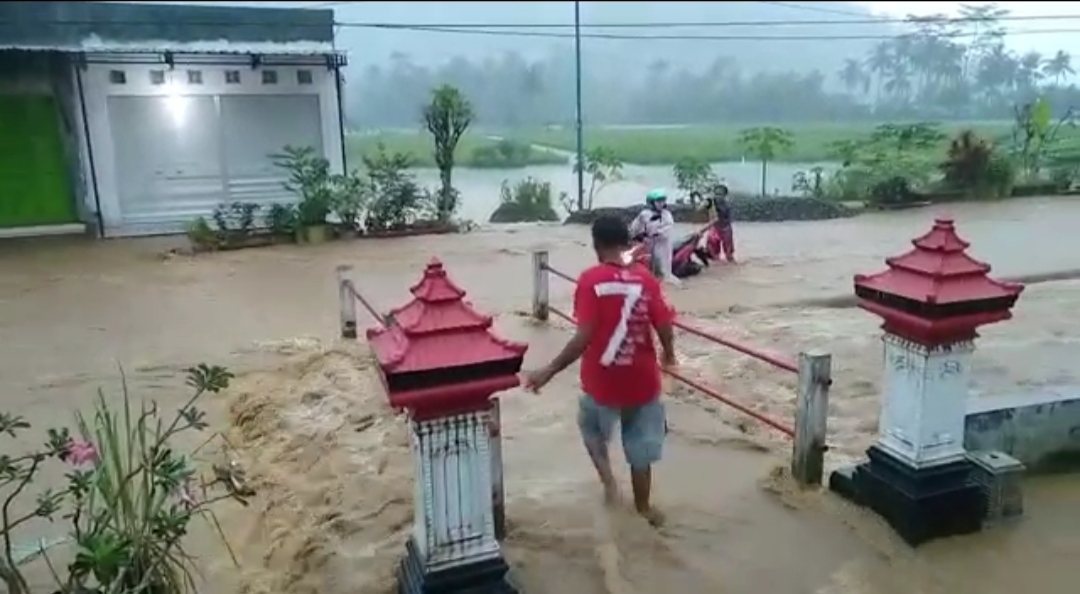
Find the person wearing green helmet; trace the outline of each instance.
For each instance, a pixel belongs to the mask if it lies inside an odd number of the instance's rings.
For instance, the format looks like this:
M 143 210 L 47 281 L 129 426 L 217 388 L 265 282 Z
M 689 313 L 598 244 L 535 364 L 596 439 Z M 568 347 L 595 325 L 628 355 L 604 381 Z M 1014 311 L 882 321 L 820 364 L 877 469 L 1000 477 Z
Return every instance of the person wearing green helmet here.
M 667 208 L 667 192 L 663 189 L 657 188 L 648 192 L 646 196 L 646 206 L 632 222 L 630 226 L 631 236 L 643 236 L 650 247 L 651 262 L 654 273 L 664 281 L 676 285 L 682 284 L 672 271 L 673 241 L 674 222 L 672 214 Z

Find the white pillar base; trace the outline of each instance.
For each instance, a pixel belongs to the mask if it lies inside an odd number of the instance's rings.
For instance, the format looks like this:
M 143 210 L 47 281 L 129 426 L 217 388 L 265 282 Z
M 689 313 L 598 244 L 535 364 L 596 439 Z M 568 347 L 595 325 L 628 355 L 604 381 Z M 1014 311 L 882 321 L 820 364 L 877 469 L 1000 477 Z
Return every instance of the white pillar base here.
M 929 348 L 897 335 L 886 333 L 883 338 L 883 399 L 879 422 L 878 446 L 900 461 L 917 469 L 949 464 L 966 459 L 963 442 L 967 395 L 967 377 L 970 356 L 974 351 L 974 342 L 969 340 Z
M 415 463 L 413 533 L 399 577 L 399 592 L 514 592 L 505 580 L 507 569 L 495 532 L 492 499 L 492 462 L 489 437 L 489 411 L 479 411 L 442 418 L 412 422 L 412 447 Z
M 883 338 L 883 398 L 877 443 L 867 451 L 868 461 L 854 468 L 837 471 L 830 478 L 830 488 L 860 504 L 869 507 L 885 518 L 903 540 L 913 547 L 936 538 L 975 532 L 981 529 L 986 506 L 986 496 L 970 481 L 972 466 L 962 445 L 966 410 L 968 361 L 975 345 L 969 340 L 929 348 L 888 332 Z

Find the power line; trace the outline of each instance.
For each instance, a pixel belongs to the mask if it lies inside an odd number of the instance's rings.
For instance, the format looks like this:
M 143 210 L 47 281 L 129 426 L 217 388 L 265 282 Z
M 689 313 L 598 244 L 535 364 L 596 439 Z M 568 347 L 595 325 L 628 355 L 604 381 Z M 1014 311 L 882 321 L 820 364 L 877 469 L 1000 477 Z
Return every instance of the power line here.
M 987 23 L 987 20 L 973 17 L 947 17 L 932 16 L 914 18 L 889 18 L 885 17 L 869 19 L 765 20 L 717 21 L 635 22 L 581 23 L 582 29 L 662 28 L 710 28 L 768 26 L 838 26 L 894 24 L 899 25 L 947 24 Z M 340 22 L 339 24 L 353 26 L 368 26 L 378 28 L 439 27 L 451 27 L 461 29 L 499 29 L 516 28 L 539 29 L 571 29 L 575 26 L 571 23 L 476 23 L 472 22 L 456 23 L 422 23 L 368 22 Z M 1024 22 L 1078 20 L 1080 15 L 1026 15 L 1004 16 L 994 20 L 1001 22 Z
M 836 14 L 842 16 L 857 16 L 865 18 L 866 13 L 853 11 L 845 11 L 837 9 L 824 9 L 819 6 L 797 4 L 793 2 L 756 2 L 759 4 L 769 4 L 775 6 L 782 6 L 780 8 L 801 10 L 825 14 Z M 352 4 L 352 2 L 321 2 L 307 6 L 302 6 L 303 9 L 312 10 L 337 8 L 337 6 Z M 571 27 L 574 25 L 543 25 L 554 27 Z M 770 21 L 765 24 L 775 24 Z M 586 26 L 583 22 L 580 26 L 584 27 Z M 592 25 L 595 26 L 609 26 L 607 25 Z
M 985 23 L 985 21 L 968 17 L 927 17 L 915 20 L 903 18 L 828 20 L 759 20 L 737 21 L 656 22 L 644 23 L 582 23 L 581 27 L 591 29 L 678 28 L 710 28 L 768 26 L 840 26 L 894 24 L 903 25 Z M 355 22 L 354 26 L 368 25 L 374 27 L 451 27 L 463 29 L 496 29 L 517 28 L 540 29 L 572 29 L 574 24 L 548 23 L 403 23 L 382 22 L 363 23 Z M 1022 22 L 1076 20 L 1080 19 L 1080 15 L 1019 15 L 1015 17 L 998 19 L 1007 22 Z
M 839 9 L 823 8 L 823 7 L 786 2 L 774 1 L 765 1 L 763 0 L 756 3 L 762 4 L 826 14 L 833 14 L 845 16 L 855 16 L 864 17 L 866 13 L 862 13 L 855 11 L 851 11 Z
M 945 17 L 931 16 L 914 18 L 835 19 L 801 20 L 773 20 L 641 22 L 581 23 L 582 29 L 689 28 L 766 27 L 775 26 L 842 26 L 891 24 L 902 25 L 987 23 L 986 19 L 974 17 Z M 369 28 L 406 29 L 451 28 L 464 30 L 469 29 L 493 30 L 504 29 L 573 29 L 573 23 L 509 23 L 504 22 L 488 23 L 447 23 L 443 22 L 423 23 L 336 21 L 335 26 Z M 105 22 L 92 20 L 35 20 L 1 19 L 0 24 L 9 25 L 21 25 L 80 26 L 100 24 L 119 25 L 159 25 L 159 21 L 117 20 Z M 1054 14 L 1050 15 L 1008 15 L 996 18 L 994 22 L 1080 21 L 1079 14 Z M 263 22 L 202 20 L 184 23 L 199 26 L 268 26 Z M 322 23 L 290 23 L 291 27 L 323 27 Z M 305 6 L 304 10 L 313 10 Z
M 573 25 L 546 23 L 533 24 L 521 23 L 445 23 L 391 23 L 338 21 L 333 24 L 341 28 L 359 28 L 456 34 L 563 39 L 574 39 L 573 33 L 530 30 L 573 27 Z M 582 38 L 606 40 L 701 41 L 829 41 L 852 40 L 883 41 L 909 37 L 911 33 L 887 35 L 860 34 L 782 35 L 744 34 L 640 34 L 590 32 L 581 34 Z M 653 29 L 687 27 L 701 28 L 739 26 L 878 24 L 888 22 L 899 24 L 913 24 L 908 20 L 836 21 L 732 21 L 696 23 L 680 22 L 583 24 L 583 28 L 597 29 L 610 28 L 648 28 Z M 19 25 L 82 26 L 103 24 L 97 21 L 58 20 L 25 22 L 6 19 L 0 21 L 0 25 Z M 1056 28 L 1052 29 L 1028 29 L 1000 30 L 1003 35 L 1036 35 L 1080 33 L 1078 28 Z M 1012 22 L 1048 20 L 1080 20 L 1080 15 L 1027 15 L 997 19 Z M 190 25 L 240 27 L 246 26 L 267 27 L 268 23 L 243 21 L 188 21 Z M 947 31 L 934 34 L 940 38 L 959 38 L 978 37 L 981 33 L 969 31 Z M 157 25 L 161 23 L 148 21 L 109 21 L 107 25 Z M 940 22 L 957 23 L 986 21 L 974 18 L 963 17 L 959 18 L 941 18 Z M 318 23 L 295 23 L 288 26 L 295 28 L 320 28 L 326 25 Z

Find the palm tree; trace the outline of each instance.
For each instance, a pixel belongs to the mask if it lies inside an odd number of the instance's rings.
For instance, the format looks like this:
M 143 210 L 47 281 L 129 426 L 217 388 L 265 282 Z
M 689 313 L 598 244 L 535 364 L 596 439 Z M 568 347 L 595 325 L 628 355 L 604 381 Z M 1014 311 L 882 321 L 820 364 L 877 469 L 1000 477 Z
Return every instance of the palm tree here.
M 1017 82 L 1019 86 L 1025 89 L 1030 89 L 1036 86 L 1042 79 L 1044 75 L 1040 68 L 1043 62 L 1041 55 L 1037 52 L 1032 51 L 1025 54 L 1019 59 L 1017 70 Z
M 888 78 L 885 84 L 885 91 L 902 104 L 907 104 L 911 94 L 913 87 L 910 68 L 906 62 L 897 62 L 888 73 Z
M 854 59 L 847 59 L 843 68 L 839 71 L 838 76 L 848 92 L 850 93 L 861 87 L 865 93 L 868 83 L 868 77 L 859 61 Z
M 1019 62 L 1012 53 L 1005 49 L 1004 45 L 1000 44 L 990 49 L 980 62 L 977 77 L 977 82 L 980 90 L 986 98 L 991 99 L 1002 100 L 1005 95 L 1016 89 L 1020 80 L 1020 67 Z
M 1053 79 L 1055 83 L 1060 85 L 1065 76 L 1076 74 L 1071 66 L 1071 55 L 1059 49 L 1054 56 L 1043 63 L 1042 70 L 1043 75 Z
M 889 41 L 882 41 L 875 45 L 871 53 L 866 62 L 866 67 L 868 71 L 876 76 L 876 93 L 875 103 L 880 101 L 881 94 L 885 79 L 897 61 L 893 46 Z

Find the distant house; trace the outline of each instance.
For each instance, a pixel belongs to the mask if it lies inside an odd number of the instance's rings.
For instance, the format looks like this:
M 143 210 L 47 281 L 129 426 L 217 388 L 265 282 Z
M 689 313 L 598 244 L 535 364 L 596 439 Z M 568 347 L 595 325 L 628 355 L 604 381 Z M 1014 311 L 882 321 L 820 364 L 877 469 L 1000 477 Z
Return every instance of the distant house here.
M 338 171 L 345 167 L 340 76 L 345 57 L 334 48 L 333 11 L 325 10 L 89 2 L 17 2 L 0 2 L 0 236 L 92 231 L 106 237 L 179 232 L 194 216 L 207 215 L 220 203 L 237 201 L 267 203 L 292 199 L 282 188 L 283 173 L 267 157 L 287 144 L 316 147 Z

